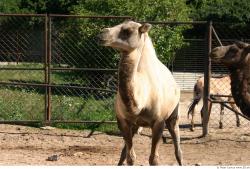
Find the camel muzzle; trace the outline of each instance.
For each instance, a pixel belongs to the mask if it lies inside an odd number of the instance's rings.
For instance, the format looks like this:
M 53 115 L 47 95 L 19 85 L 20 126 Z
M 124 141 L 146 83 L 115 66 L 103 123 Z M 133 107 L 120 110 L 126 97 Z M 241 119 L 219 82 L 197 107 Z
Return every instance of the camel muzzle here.
M 101 33 L 98 35 L 97 36 L 97 40 L 98 44 L 105 46 L 107 46 L 107 44 L 108 44 L 110 40 L 109 35 L 109 31 L 106 27 L 105 29 L 103 29 Z

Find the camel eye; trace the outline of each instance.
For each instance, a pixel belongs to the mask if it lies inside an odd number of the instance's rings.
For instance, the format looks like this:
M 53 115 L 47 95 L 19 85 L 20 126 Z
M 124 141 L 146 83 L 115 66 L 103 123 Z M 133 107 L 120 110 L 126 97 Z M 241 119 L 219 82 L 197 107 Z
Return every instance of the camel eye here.
M 131 29 L 123 29 L 121 32 L 121 33 L 123 36 L 124 37 L 129 37 L 131 35 L 132 31 Z

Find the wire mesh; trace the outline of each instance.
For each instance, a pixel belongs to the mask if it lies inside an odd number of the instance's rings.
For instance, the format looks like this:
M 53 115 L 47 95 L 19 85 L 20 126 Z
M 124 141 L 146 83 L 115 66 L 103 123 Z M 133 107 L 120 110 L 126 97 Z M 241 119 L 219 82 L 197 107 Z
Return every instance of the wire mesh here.
M 213 26 L 221 41 L 223 45 L 228 45 L 233 44 L 236 40 L 245 42 L 249 42 L 249 26 L 238 24 L 214 23 Z M 226 108 L 224 109 L 224 113 L 225 114 L 221 115 L 221 108 L 220 104 L 213 104 L 213 105 L 210 118 L 210 127 L 220 127 L 219 122 L 221 117 L 223 125 L 224 128 L 233 128 L 237 127 L 237 121 L 236 114 L 230 110 Z M 232 96 L 231 91 L 230 78 L 227 78 L 229 79 L 225 81 L 221 80 L 214 82 L 210 89 L 211 91 L 211 88 L 218 88 L 219 92 L 213 94 L 225 95 Z M 211 70 L 212 76 L 219 77 L 225 76 L 229 76 L 230 75 L 228 69 L 223 65 L 219 63 L 216 63 L 212 61 L 211 68 L 212 66 Z M 244 118 L 240 116 L 239 115 L 240 127 L 243 129 L 248 130 L 249 122 L 249 121 Z M 213 48 L 219 46 L 218 42 L 215 40 L 212 41 L 212 46 Z M 228 97 L 219 97 L 215 98 L 218 100 L 228 101 Z M 240 111 L 238 107 L 234 104 L 234 105 L 227 103 L 225 103 L 231 107 L 235 106 L 234 110 L 235 108 L 240 114 Z M 212 82 L 211 80 L 210 84 L 210 86 Z
M 40 108 L 44 110 L 43 120 L 60 121 L 100 121 L 115 121 L 115 117 L 113 107 L 115 91 L 117 90 L 117 71 L 119 60 L 119 53 L 113 49 L 99 46 L 96 35 L 105 27 L 109 27 L 123 22 L 127 18 L 111 17 L 89 17 L 47 16 L 36 17 L 32 16 L 0 16 L 2 18 L 0 27 L 2 31 L 1 35 L 0 52 L 0 82 L 24 89 L 29 86 L 29 91 L 23 90 L 40 96 L 41 93 L 36 88 L 43 90 L 44 100 L 38 104 Z M 185 24 L 157 23 L 152 23 L 154 26 L 150 35 L 155 46 L 158 55 L 162 62 L 170 68 L 182 89 L 192 89 L 192 84 L 197 77 L 202 75 L 203 69 L 203 59 L 205 55 L 205 39 L 206 25 L 202 24 L 194 26 L 190 23 Z M 182 44 L 174 43 L 177 39 L 184 39 Z M 173 45 L 175 50 L 171 51 L 169 46 Z M 197 33 L 192 32 L 193 29 L 198 29 Z M 166 47 L 164 50 L 161 49 L 162 45 Z M 21 82 L 22 86 L 17 85 Z
M 1 94 L 0 103 L 0 120 L 3 121 L 25 121 L 29 120 L 43 121 L 44 117 L 44 107 L 45 101 L 44 97 L 45 91 L 43 88 L 26 86 L 12 85 L 2 86 L 1 84 L 0 89 L 0 96 Z
M 63 18 L 57 17 L 51 17 L 51 68 L 50 83 L 61 87 L 53 87 L 52 92 L 51 105 L 52 121 L 84 121 L 90 124 L 84 124 L 86 128 L 91 129 L 95 128 L 109 130 L 118 130 L 115 123 L 107 125 L 104 123 L 89 123 L 90 122 L 97 122 L 116 121 L 114 110 L 114 94 L 116 90 L 117 82 L 117 67 L 119 60 L 119 56 L 117 52 L 110 48 L 106 48 L 98 44 L 97 35 L 104 27 L 110 27 L 110 26 L 124 21 L 124 18 L 83 18 L 67 17 Z
M 113 107 L 115 94 L 117 87 L 117 71 L 119 60 L 119 53 L 111 48 L 103 47 L 98 44 L 96 35 L 105 27 L 109 27 L 123 22 L 126 18 L 112 17 L 93 17 L 43 16 L 28 16 L 0 15 L 0 84 L 0 92 L 2 97 L 0 100 L 0 106 L 2 109 L 0 113 L 0 120 L 45 120 L 50 112 L 51 122 L 82 121 L 94 123 L 84 126 L 91 129 L 96 128 L 101 128 L 106 125 L 105 121 L 116 121 Z M 162 23 L 151 22 L 153 26 L 150 34 L 158 56 L 163 63 L 168 66 L 182 90 L 183 95 L 181 99 L 181 125 L 186 126 L 189 122 L 186 117 L 186 112 L 193 97 L 193 88 L 197 79 L 203 75 L 205 63 L 204 59 L 207 57 L 207 38 L 206 40 L 207 27 L 207 23 L 185 23 L 177 24 L 160 22 Z M 214 27 L 217 32 L 219 37 L 224 45 L 232 43 L 236 39 L 248 42 L 250 39 L 246 33 L 250 30 L 241 31 L 238 25 L 231 27 L 225 24 L 213 24 Z M 216 128 L 219 127 L 220 113 L 220 104 L 213 104 L 210 120 L 210 127 Z M 225 108 L 223 118 L 223 127 L 236 127 L 236 116 L 232 112 Z M 213 85 L 220 89 L 216 94 L 230 95 L 230 82 L 215 81 Z M 212 63 L 212 72 L 213 76 L 220 77 L 228 75 L 228 71 L 224 66 L 217 63 Z M 247 126 L 249 122 L 240 117 L 241 126 Z M 201 124 L 200 115 L 196 115 L 196 123 Z M 217 40 L 213 40 L 213 47 L 218 46 Z M 179 39 L 183 40 L 181 44 L 175 43 Z M 202 104 L 200 104 L 196 111 L 200 111 Z M 227 101 L 228 97 L 223 97 L 223 101 Z M 112 128 L 117 129 L 115 124 Z
M 45 78 L 44 71 L 44 48 L 45 50 L 44 41 L 44 24 L 45 26 L 44 17 L 28 16 L 22 16 L 18 17 L 14 15 L 5 16 L 1 14 L 0 19 L 0 82 L 4 84 L 0 86 L 1 100 L 0 111 L 1 121 L 43 121 L 45 109 L 45 90 L 43 87 L 39 87 L 24 85 L 19 85 L 29 83 L 40 84 L 44 83 Z

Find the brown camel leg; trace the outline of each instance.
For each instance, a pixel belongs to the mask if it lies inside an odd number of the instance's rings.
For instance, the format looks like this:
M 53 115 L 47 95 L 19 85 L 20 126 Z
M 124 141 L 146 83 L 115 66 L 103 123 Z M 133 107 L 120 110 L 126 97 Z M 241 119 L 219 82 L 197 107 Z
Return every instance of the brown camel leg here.
M 127 157 L 127 164 L 129 165 L 133 165 L 135 161 L 136 157 L 133 147 L 133 143 L 132 140 L 135 133 L 137 132 L 138 128 L 137 126 L 133 126 L 126 121 L 124 120 L 117 120 L 118 122 L 118 126 L 122 133 L 125 144 L 121 153 L 120 159 L 118 163 L 118 165 L 123 165 L 124 162 Z
M 240 127 L 240 122 L 239 115 L 235 113 L 236 117 L 236 126 L 239 127 Z M 235 110 L 236 110 L 236 109 L 235 108 Z
M 182 165 L 182 152 L 180 146 L 180 142 L 179 125 L 178 108 L 178 106 L 177 106 L 173 113 L 169 118 L 169 119 L 166 120 L 166 126 L 168 129 L 172 137 L 175 149 L 175 153 L 176 159 L 179 165 Z
M 239 127 L 240 127 L 240 122 L 239 115 L 236 113 L 235 112 L 236 118 L 236 126 Z M 235 104 L 231 103 L 230 104 L 231 108 L 235 110 L 237 110 L 237 108 Z M 233 99 L 231 98 L 229 98 L 228 101 L 233 101 Z
M 118 166 L 124 165 L 123 164 L 126 158 L 126 143 L 123 148 L 121 153 L 119 163 L 118 161 Z
M 191 125 L 190 130 L 193 131 L 194 131 L 194 120 L 195 110 L 194 112 L 195 107 L 192 111 Z
M 210 118 L 211 111 L 212 109 L 212 105 L 213 103 L 209 101 L 208 102 L 208 121 Z
M 212 104 L 209 100 L 208 103 L 208 123 L 209 121 L 212 108 Z M 203 117 L 204 109 L 204 105 L 201 110 L 201 123 L 203 126 Z
M 155 122 L 155 123 L 152 127 L 152 140 L 151 153 L 149 159 L 149 164 L 152 165 L 158 165 L 158 161 L 159 153 L 158 155 L 159 144 L 162 137 L 163 131 L 165 126 L 164 121 L 160 122 Z
M 220 105 L 220 109 L 221 107 L 220 112 L 220 117 L 219 128 L 222 129 L 223 127 L 223 121 L 224 111 L 224 107 L 221 103 Z

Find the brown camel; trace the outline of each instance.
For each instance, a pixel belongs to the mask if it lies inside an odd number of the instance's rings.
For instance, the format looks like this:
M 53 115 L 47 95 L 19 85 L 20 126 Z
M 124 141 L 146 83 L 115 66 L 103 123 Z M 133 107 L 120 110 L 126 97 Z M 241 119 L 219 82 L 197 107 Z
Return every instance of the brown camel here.
M 222 77 L 214 77 L 210 78 L 210 94 L 215 95 L 231 95 L 231 87 L 230 85 L 231 81 L 229 76 L 226 76 Z M 200 77 L 197 81 L 194 86 L 193 95 L 193 100 L 189 108 L 188 113 L 188 117 L 191 113 L 191 125 L 190 130 L 193 131 L 194 131 L 194 122 L 195 108 L 203 96 L 204 88 L 204 77 Z M 219 128 L 223 128 L 223 122 L 224 108 L 223 104 L 220 104 L 220 115 Z M 228 97 L 227 100 L 223 98 L 220 98 L 221 101 L 229 101 L 230 103 L 231 108 L 232 108 L 235 110 L 237 110 L 237 106 L 235 105 L 234 101 L 232 97 Z M 236 124 L 238 128 L 240 125 L 240 121 L 239 116 L 240 115 L 236 114 Z M 211 112 L 212 104 L 213 103 L 209 102 L 209 115 Z M 204 109 L 202 106 L 201 113 L 201 120 L 202 118 L 202 113 Z
M 234 44 L 226 46 L 217 47 L 212 50 L 210 55 L 211 59 L 215 61 L 215 62 L 219 62 L 223 64 L 228 68 L 230 72 L 231 86 L 231 92 L 236 104 L 240 109 L 242 113 L 248 117 L 250 117 L 250 53 L 250 45 L 246 43 L 240 42 L 235 42 Z
M 157 165 L 159 156 L 158 151 L 160 141 L 165 124 L 172 136 L 175 149 L 175 155 L 179 165 L 182 165 L 182 155 L 180 146 L 178 105 L 179 105 L 180 94 L 180 90 L 171 73 L 159 60 L 156 55 L 153 45 L 148 33 L 151 27 L 151 25 L 147 23 L 142 24 L 131 21 L 126 21 L 121 24 L 110 28 L 104 28 L 99 37 L 102 45 L 111 47 L 120 51 L 120 59 L 118 71 L 118 89 L 116 97 L 115 106 L 117 121 L 125 142 L 118 165 L 122 165 L 126 159 L 128 165 L 133 165 L 135 161 L 136 157 L 133 146 L 133 137 L 140 126 L 152 128 L 152 140 L 151 153 L 149 159 L 149 165 Z

